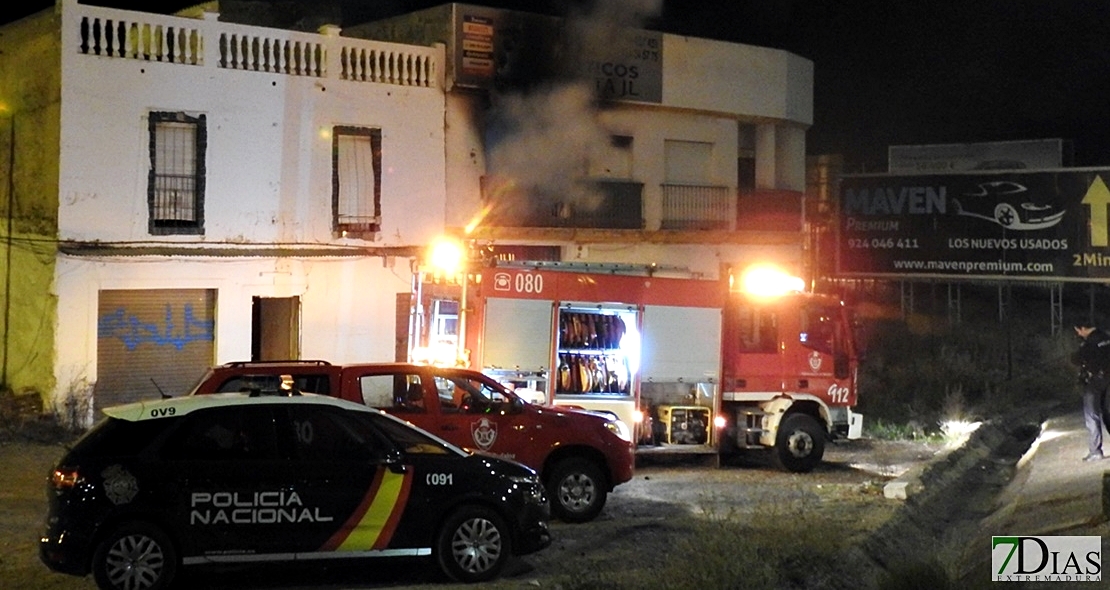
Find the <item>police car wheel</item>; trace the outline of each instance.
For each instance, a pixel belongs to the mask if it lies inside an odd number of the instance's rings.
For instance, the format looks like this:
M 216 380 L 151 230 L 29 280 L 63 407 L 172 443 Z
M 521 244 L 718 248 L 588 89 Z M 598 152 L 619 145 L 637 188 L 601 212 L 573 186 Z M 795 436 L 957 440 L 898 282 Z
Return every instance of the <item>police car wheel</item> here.
M 92 566 L 94 578 L 99 588 L 117 590 L 157 590 L 169 587 L 177 571 L 177 553 L 170 539 L 157 527 L 140 521 L 119 525 L 100 541 L 93 557 Z
M 806 414 L 796 413 L 788 416 L 780 423 L 773 452 L 775 463 L 784 470 L 801 473 L 811 471 L 822 461 L 824 449 L 825 432 L 815 418 Z
M 562 460 L 553 469 L 548 488 L 549 494 L 552 499 L 552 511 L 557 518 L 567 523 L 578 523 L 592 520 L 600 513 L 606 501 L 607 491 L 603 474 L 594 462 L 579 458 Z
M 445 574 L 454 581 L 465 583 L 487 581 L 496 577 L 509 559 L 511 552 L 509 533 L 503 519 L 491 509 L 477 506 L 467 506 L 457 510 L 447 519 L 438 536 L 436 548 L 439 565 Z

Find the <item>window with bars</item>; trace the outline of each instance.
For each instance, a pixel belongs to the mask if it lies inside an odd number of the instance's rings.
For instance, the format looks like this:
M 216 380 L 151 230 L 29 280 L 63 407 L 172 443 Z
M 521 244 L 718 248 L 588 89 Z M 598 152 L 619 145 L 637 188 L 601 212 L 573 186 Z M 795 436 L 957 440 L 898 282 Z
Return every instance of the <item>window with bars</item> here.
M 149 232 L 156 235 L 185 234 L 203 234 L 203 204 L 205 171 L 206 128 L 204 115 L 192 116 L 177 112 L 152 112 L 149 117 L 150 165 L 148 184 L 149 218 Z
M 381 228 L 381 129 L 339 126 L 333 128 L 333 229 L 339 237 L 371 238 Z

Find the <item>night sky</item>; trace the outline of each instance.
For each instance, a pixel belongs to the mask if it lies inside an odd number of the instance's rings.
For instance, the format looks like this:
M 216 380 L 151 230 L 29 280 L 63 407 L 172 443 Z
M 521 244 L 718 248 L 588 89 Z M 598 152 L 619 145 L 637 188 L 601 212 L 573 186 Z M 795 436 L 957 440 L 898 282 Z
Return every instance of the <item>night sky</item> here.
M 851 171 L 885 171 L 886 146 L 894 145 L 1060 138 L 1072 141 L 1075 166 L 1110 166 L 1110 2 L 1103 0 L 675 0 L 479 0 L 470 3 L 558 15 L 599 3 L 650 10 L 642 28 L 790 50 L 815 62 L 815 122 L 807 137 L 809 154 L 843 153 Z M 443 3 L 425 0 L 333 0 L 345 26 Z M 3 8 L 4 22 L 53 4 L 37 0 Z M 164 2 L 158 12 L 170 12 L 196 2 Z M 138 4 L 101 0 L 90 3 L 124 8 Z

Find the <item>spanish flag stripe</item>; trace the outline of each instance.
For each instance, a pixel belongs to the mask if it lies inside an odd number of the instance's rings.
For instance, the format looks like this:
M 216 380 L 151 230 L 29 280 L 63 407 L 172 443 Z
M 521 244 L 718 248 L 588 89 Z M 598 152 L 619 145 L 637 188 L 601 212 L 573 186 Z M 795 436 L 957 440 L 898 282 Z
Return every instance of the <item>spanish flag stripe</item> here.
M 374 547 L 382 533 L 394 508 L 402 498 L 402 491 L 406 489 L 405 483 L 410 476 L 406 473 L 399 474 L 383 469 L 380 486 L 370 505 L 359 522 L 337 549 L 341 551 L 350 550 L 362 550 Z
M 410 469 L 405 474 L 398 496 L 373 548 L 376 549 L 383 549 L 388 548 L 389 543 L 401 517 L 407 505 L 410 493 L 412 481 L 412 474 Z
M 358 524 L 362 520 L 372 501 L 377 495 L 382 484 L 385 468 L 379 468 L 366 494 L 355 509 L 344 523 L 320 549 L 320 551 L 335 551 L 349 534 Z

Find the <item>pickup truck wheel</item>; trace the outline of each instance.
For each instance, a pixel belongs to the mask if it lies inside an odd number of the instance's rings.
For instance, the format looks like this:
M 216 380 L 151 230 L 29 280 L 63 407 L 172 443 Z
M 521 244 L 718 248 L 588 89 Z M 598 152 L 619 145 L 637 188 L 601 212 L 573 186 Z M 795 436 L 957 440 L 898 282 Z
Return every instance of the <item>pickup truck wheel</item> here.
M 509 533 L 503 519 L 491 509 L 478 506 L 464 506 L 453 513 L 445 522 L 437 538 L 436 551 L 438 562 L 443 572 L 452 580 L 463 583 L 471 583 L 487 581 L 496 577 L 504 567 L 511 554 Z
M 176 550 L 168 537 L 158 527 L 142 522 L 123 523 L 113 530 L 98 543 L 92 561 L 93 576 L 99 588 L 109 590 L 158 590 L 166 588 L 172 583 L 178 566 Z
M 552 500 L 552 512 L 560 520 L 570 523 L 586 522 L 595 518 L 601 511 L 607 499 L 607 487 L 601 470 L 594 462 L 580 458 L 564 459 L 555 465 L 548 483 L 548 490 Z
M 825 438 L 825 433 L 816 419 L 806 414 L 795 413 L 786 417 L 779 425 L 775 446 L 772 454 L 776 465 L 785 470 L 793 472 L 809 472 L 819 464 L 823 457 Z

